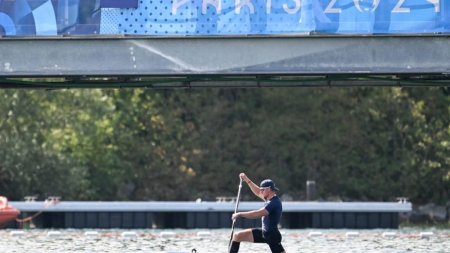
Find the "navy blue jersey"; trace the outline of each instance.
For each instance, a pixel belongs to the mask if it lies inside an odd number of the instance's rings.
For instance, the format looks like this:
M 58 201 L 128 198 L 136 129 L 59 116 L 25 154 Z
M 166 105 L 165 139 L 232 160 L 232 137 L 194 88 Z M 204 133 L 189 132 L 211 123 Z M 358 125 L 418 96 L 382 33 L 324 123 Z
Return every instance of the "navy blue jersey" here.
M 262 216 L 262 227 L 263 233 L 270 233 L 276 231 L 278 231 L 278 225 L 280 221 L 282 213 L 282 205 L 281 201 L 278 196 L 275 196 L 271 199 L 266 201 L 265 205 L 265 209 L 270 213 L 266 216 Z

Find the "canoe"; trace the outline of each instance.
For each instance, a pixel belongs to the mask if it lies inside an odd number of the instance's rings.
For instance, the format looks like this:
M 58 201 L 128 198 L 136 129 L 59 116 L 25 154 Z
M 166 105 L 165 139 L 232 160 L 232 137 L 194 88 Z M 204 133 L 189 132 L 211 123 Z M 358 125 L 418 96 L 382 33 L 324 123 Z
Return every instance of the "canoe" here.
M 20 213 L 21 212 L 17 209 L 10 206 L 6 197 L 0 196 L 0 228 L 4 227 L 5 226 L 11 221 L 15 220 L 16 218 Z

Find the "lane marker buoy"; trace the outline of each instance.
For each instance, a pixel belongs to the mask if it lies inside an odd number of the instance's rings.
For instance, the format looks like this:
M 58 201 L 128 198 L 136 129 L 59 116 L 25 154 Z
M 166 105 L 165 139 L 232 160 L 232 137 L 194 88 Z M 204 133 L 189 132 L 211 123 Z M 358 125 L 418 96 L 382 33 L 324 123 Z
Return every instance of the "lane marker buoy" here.
M 211 237 L 211 233 L 208 231 L 201 231 L 197 232 L 197 237 L 205 238 L 206 237 Z
M 419 238 L 429 238 L 433 236 L 435 234 L 432 232 L 420 232 L 419 236 L 421 237 Z
M 62 233 L 59 231 L 48 231 L 47 233 L 47 237 L 58 237 L 62 236 Z
M 319 237 L 323 235 L 322 232 L 314 231 L 312 231 L 308 233 L 308 237 Z
M 125 232 L 124 232 L 121 234 L 122 238 L 130 239 L 135 238 L 137 238 L 137 233 L 132 231 L 127 231 Z
M 383 232 L 382 235 L 382 237 L 387 238 L 394 238 L 398 235 L 397 234 L 396 232 Z
M 171 238 L 175 237 L 176 233 L 175 232 L 171 232 L 166 231 L 162 232 L 160 234 L 161 237 L 166 238 Z
M 25 232 L 23 231 L 11 231 L 10 234 L 10 236 L 15 237 L 21 237 L 25 235 Z
M 346 235 L 347 238 L 354 237 L 359 237 L 359 232 L 347 232 Z
M 96 231 L 87 231 L 83 234 L 87 237 L 98 237 L 99 235 L 100 234 Z

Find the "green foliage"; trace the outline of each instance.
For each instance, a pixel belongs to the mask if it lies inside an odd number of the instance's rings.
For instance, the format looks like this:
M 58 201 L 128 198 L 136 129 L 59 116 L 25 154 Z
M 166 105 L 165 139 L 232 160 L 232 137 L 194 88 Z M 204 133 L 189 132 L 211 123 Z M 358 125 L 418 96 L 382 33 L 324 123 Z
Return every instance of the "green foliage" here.
M 217 196 L 234 196 L 237 190 L 238 172 L 245 171 L 255 182 L 271 176 L 277 183 L 283 194 L 288 194 L 295 199 L 304 199 L 306 180 L 316 180 L 319 194 L 322 198 L 337 197 L 344 199 L 375 200 L 392 200 L 399 196 L 407 196 L 417 203 L 433 202 L 444 203 L 450 198 L 450 103 L 449 90 L 445 88 L 273 88 L 269 89 L 109 90 L 31 91 L 0 90 L 0 113 L 4 116 L 0 120 L 0 193 L 12 199 L 20 199 L 26 195 L 37 194 L 41 196 L 60 195 L 67 200 L 172 200 L 213 199 Z M 244 198 L 252 199 L 250 194 L 244 194 Z

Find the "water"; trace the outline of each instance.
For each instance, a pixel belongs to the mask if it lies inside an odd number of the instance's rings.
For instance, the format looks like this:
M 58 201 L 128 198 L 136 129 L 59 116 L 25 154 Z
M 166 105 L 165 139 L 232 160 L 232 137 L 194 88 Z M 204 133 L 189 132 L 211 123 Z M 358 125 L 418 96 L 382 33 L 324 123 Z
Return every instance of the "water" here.
M 39 253 L 62 252 L 181 252 L 190 252 L 194 248 L 200 253 L 213 253 L 226 252 L 230 234 L 230 229 L 204 230 L 75 230 L 70 229 L 60 230 L 35 230 L 0 230 L 0 253 L 19 252 L 35 252 Z M 433 229 L 427 230 L 410 229 L 390 230 L 282 230 L 283 238 L 283 245 L 288 253 L 309 252 L 389 252 L 399 253 L 404 252 L 440 252 L 450 253 L 450 229 Z M 240 252 L 244 253 L 265 252 L 271 252 L 266 244 L 242 243 Z M 428 236 L 426 232 L 433 232 Z

